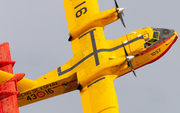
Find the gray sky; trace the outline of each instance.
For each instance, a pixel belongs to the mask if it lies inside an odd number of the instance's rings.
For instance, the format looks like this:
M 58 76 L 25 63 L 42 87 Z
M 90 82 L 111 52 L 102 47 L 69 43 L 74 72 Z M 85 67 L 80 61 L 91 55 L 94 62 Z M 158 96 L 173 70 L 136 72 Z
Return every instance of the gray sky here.
M 14 68 L 14 73 L 18 73 L 22 72 L 27 73 L 25 77 L 33 80 L 66 63 L 72 56 L 71 44 L 68 41 L 68 31 L 64 9 L 63 4 L 63 0 L 0 0 L 0 33 L 1 43 L 5 42 L 9 42 L 12 56 L 12 60 L 16 61 Z M 179 67 L 180 62 L 177 56 L 180 56 L 179 50 L 180 46 L 179 38 L 168 53 L 159 60 L 152 64 L 143 67 L 137 70 L 136 71 L 138 78 L 135 78 L 132 72 L 115 80 L 115 86 L 120 109 L 119 108 L 120 113 L 179 113 L 180 109 L 180 92 L 179 88 L 180 84 Z M 156 27 L 170 28 L 175 29 L 180 34 L 180 28 L 179 24 L 180 16 L 179 14 L 180 10 L 179 6 L 180 2 L 179 0 L 117 0 L 120 6 L 125 8 L 125 15 L 124 20 L 128 29 L 124 29 L 120 21 L 117 21 L 105 27 L 105 33 L 106 39 L 115 39 L 137 29 L 149 26 Z M 66 94 L 57 96 L 46 100 L 29 105 L 20 108 L 20 113 L 47 113 L 51 112 L 56 113 L 64 112 L 69 113 L 83 113 L 79 91 L 75 91 Z M 113 0 L 98 0 L 99 6 L 101 11 L 115 7 Z

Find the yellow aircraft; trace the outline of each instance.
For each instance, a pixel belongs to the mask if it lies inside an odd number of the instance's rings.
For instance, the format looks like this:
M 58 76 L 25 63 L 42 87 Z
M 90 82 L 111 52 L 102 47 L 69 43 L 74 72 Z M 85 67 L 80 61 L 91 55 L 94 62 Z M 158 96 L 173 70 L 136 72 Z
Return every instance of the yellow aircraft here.
M 70 37 L 68 38 L 71 43 L 73 52 L 73 58 L 71 59 L 65 64 L 35 80 L 30 80 L 25 78 L 21 79 L 18 83 L 18 88 L 21 93 L 19 94 L 18 98 L 18 102 L 19 106 L 23 106 L 29 104 L 62 94 L 78 89 L 80 92 L 83 108 L 83 113 L 119 113 L 119 111 L 117 99 L 113 81 L 117 78 L 122 76 L 132 71 L 136 77 L 136 74 L 134 70 L 139 68 L 145 65 L 153 62 L 157 60 L 165 54 L 171 47 L 178 38 L 177 32 L 172 29 L 168 29 L 148 27 L 139 29 L 132 32 L 115 40 L 106 40 L 104 34 L 103 30 L 105 26 L 119 19 L 121 20 L 124 27 L 126 27 L 122 17 L 124 8 L 120 8 L 115 0 L 116 8 L 110 9 L 99 13 L 99 9 L 97 0 L 63 0 L 64 4 Z M 14 75 L 0 70 L 0 74 L 3 75 L 0 80 L 0 85 L 12 78 Z

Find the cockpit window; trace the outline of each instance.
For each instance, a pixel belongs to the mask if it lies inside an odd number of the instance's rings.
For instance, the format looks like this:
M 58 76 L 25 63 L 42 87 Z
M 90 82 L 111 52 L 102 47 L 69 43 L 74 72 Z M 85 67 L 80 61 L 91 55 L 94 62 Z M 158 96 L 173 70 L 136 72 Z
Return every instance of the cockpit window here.
M 158 39 L 159 35 L 159 33 L 158 32 L 154 32 L 153 37 L 154 38 Z
M 147 41 L 146 42 L 144 45 L 145 48 L 149 48 L 151 46 L 156 42 L 159 40 L 159 34 L 160 34 L 158 30 L 155 28 L 153 28 L 154 31 L 152 39 L 151 39 Z
M 144 47 L 147 48 L 148 48 L 156 42 L 159 40 L 154 38 L 152 39 L 151 39 L 144 44 Z
M 152 39 L 147 42 L 152 43 L 153 43 L 159 40 L 155 39 Z
M 157 28 L 151 28 L 155 31 L 158 31 Z

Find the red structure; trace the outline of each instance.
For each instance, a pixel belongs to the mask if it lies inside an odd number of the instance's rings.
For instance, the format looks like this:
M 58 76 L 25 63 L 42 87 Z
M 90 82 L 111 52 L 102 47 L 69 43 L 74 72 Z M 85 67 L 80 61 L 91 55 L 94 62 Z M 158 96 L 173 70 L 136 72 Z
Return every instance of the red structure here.
M 19 113 L 18 102 L 17 98 L 19 93 L 17 85 L 17 81 L 23 78 L 25 74 L 23 73 L 19 73 L 21 74 L 15 74 L 15 76 L 9 80 L 5 82 L 6 83 L 0 85 L 0 113 Z M 10 49 L 9 48 L 9 43 L 4 43 L 0 45 L 0 70 L 13 74 L 13 67 L 15 63 L 15 61 L 11 61 Z

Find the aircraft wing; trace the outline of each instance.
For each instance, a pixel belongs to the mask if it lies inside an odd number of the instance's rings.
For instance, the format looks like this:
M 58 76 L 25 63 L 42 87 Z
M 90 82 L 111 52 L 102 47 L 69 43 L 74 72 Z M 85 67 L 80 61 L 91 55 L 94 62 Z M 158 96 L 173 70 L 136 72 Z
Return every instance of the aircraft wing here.
M 66 16 L 67 21 L 68 25 L 69 32 L 76 26 L 81 22 L 85 20 L 86 18 L 91 16 L 99 12 L 99 9 L 97 0 L 64 0 L 63 3 L 64 1 L 64 5 Z
M 71 64 L 73 68 L 72 69 L 77 69 L 77 76 L 78 81 L 79 81 L 82 86 L 82 88 L 80 91 L 81 99 L 84 113 L 102 113 L 105 109 L 107 113 L 112 112 L 117 113 L 118 111 L 118 104 L 113 82 L 117 75 L 111 76 L 108 75 L 103 77 L 98 77 L 99 72 L 93 69 L 97 69 L 97 66 L 99 66 L 98 70 L 103 69 L 101 70 L 105 69 L 103 63 L 108 62 L 109 60 L 108 56 L 113 53 L 110 53 L 111 49 L 108 50 L 109 46 L 105 38 L 103 29 L 104 25 L 100 26 L 95 26 L 91 28 L 86 26 L 87 30 L 82 29 L 79 31 L 83 31 L 80 35 L 76 35 L 79 36 L 75 38 L 71 42 L 74 58 L 77 58 L 79 62 L 76 62 Z M 81 27 L 82 23 L 87 20 L 95 17 L 96 16 L 106 14 L 107 12 L 103 13 L 99 13 L 99 9 L 98 5 L 97 0 L 64 0 L 64 4 L 68 27 L 70 34 L 74 28 Z M 113 9 L 110 11 L 115 12 L 113 16 L 115 21 L 117 18 L 116 9 Z M 106 21 L 106 18 L 102 18 L 100 22 L 98 24 Z M 67 71 L 65 70 L 61 70 L 62 73 Z M 122 59 L 121 63 L 122 63 L 126 60 Z M 94 76 L 89 76 L 94 74 L 91 73 L 95 73 Z M 87 26 L 91 26 L 88 23 Z M 79 67 L 78 66 L 82 67 L 78 69 L 77 68 Z M 87 83 L 86 81 L 92 81 Z M 102 56 L 106 56 L 107 57 L 102 57 Z M 106 72 L 105 70 L 103 74 Z M 109 18 L 108 15 L 107 18 Z M 92 21 L 95 22 L 97 21 Z
M 116 78 L 111 75 L 108 75 L 97 79 L 91 83 L 86 87 L 82 89 L 80 93 L 81 95 L 81 99 L 83 108 L 83 112 L 86 113 L 119 113 L 118 110 L 118 103 L 116 94 L 113 81 Z

